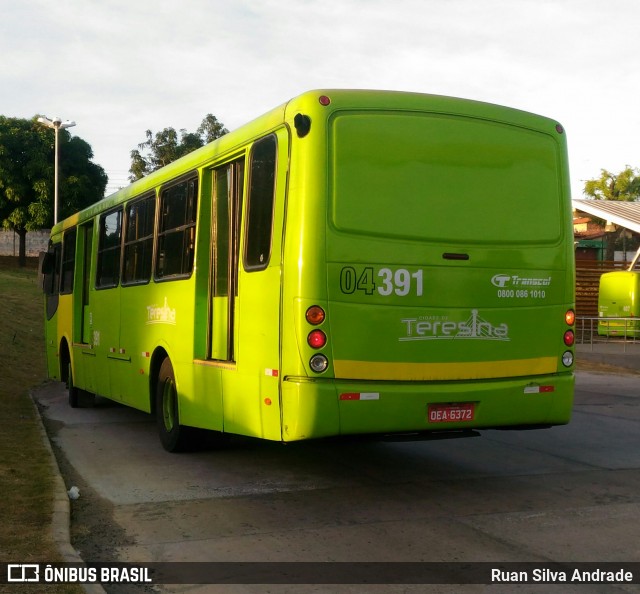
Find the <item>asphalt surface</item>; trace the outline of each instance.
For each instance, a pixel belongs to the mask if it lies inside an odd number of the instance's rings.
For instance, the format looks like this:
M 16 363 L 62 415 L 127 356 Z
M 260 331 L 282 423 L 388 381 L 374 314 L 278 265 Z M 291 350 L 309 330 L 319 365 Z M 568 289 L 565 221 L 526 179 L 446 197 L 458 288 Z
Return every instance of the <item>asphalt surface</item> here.
M 64 486 L 56 507 L 63 509 L 67 488 L 79 485 L 80 499 L 71 502 L 73 546 L 66 549 L 67 557 L 95 561 L 509 561 L 640 561 L 640 393 L 640 375 L 578 372 L 574 416 L 570 425 L 539 431 L 482 431 L 482 438 L 408 443 L 364 442 L 310 442 L 288 445 L 235 438 L 223 449 L 176 455 L 168 454 L 160 447 L 153 418 L 99 398 L 91 408 L 70 409 L 63 385 L 48 383 L 34 393 L 60 466 Z M 154 586 L 147 591 L 180 592 L 483 592 L 545 592 L 550 586 L 287 586 L 177 586 Z M 562 592 L 636 592 L 638 586 L 564 586 Z M 106 592 L 122 593 L 144 590 L 105 585 Z M 62 509 L 54 525 L 69 522 Z

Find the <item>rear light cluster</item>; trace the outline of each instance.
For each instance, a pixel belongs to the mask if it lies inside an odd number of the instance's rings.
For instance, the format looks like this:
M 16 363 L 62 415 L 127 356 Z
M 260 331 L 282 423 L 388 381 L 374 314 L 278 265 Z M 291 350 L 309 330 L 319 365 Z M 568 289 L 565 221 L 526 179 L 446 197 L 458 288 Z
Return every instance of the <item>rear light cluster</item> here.
M 573 347 L 575 343 L 575 335 L 573 327 L 575 320 L 575 312 L 570 309 L 565 314 L 565 321 L 567 325 L 572 327 L 564 331 L 563 340 L 566 347 Z M 562 362 L 565 367 L 570 367 L 574 361 L 574 356 L 572 351 L 568 350 L 562 354 Z
M 307 309 L 305 316 L 307 322 L 314 327 L 307 336 L 307 343 L 312 349 L 319 350 L 325 347 L 327 343 L 327 336 L 323 330 L 316 327 L 323 324 L 326 318 L 325 311 L 319 306 L 312 306 Z M 312 370 L 317 373 L 323 373 L 328 367 L 329 363 L 327 357 L 322 353 L 316 353 L 310 359 L 309 364 Z

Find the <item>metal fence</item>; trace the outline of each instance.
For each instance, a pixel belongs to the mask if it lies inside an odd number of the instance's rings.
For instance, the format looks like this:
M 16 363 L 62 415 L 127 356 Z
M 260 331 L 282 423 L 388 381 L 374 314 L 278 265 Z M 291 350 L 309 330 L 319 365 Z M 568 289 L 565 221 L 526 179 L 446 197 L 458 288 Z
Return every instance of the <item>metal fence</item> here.
M 624 353 L 629 348 L 640 347 L 640 319 L 634 318 L 576 317 L 576 344 L 589 345 L 593 351 L 594 345 L 617 345 Z

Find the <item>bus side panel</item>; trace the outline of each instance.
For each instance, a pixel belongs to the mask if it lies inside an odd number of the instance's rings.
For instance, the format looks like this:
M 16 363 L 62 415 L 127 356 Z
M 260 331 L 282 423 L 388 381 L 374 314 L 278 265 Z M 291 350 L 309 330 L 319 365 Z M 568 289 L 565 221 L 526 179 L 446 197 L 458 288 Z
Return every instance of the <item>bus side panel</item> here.
M 180 399 L 180 417 L 183 424 L 194 425 L 194 419 L 206 418 L 199 407 L 205 398 L 198 399 L 193 396 L 193 302 L 194 279 L 190 278 L 165 282 L 152 282 L 148 284 L 121 288 L 122 295 L 118 359 L 111 359 L 112 369 L 121 369 L 120 390 L 123 401 L 130 406 L 149 412 L 152 399 L 150 369 L 152 357 L 158 348 L 162 348 L 170 358 L 178 386 Z M 198 426 L 202 426 L 203 420 L 199 420 Z
M 89 313 L 91 321 L 93 344 L 93 350 L 95 354 L 95 362 L 94 385 L 96 393 L 109 399 L 120 400 L 119 379 L 117 386 L 113 382 L 119 377 L 111 368 L 113 364 L 123 364 L 119 361 L 113 362 L 111 358 L 116 357 L 119 349 L 120 313 L 120 299 L 118 286 L 94 291 L 92 295 L 92 300 Z
M 60 269 L 61 243 L 53 244 L 53 239 L 50 243 L 47 256 L 49 269 L 43 274 L 44 310 L 44 328 L 46 355 L 47 374 L 50 379 L 60 379 L 60 367 L 58 350 L 59 346 L 58 319 L 59 295 L 58 289 Z M 44 266 L 44 259 L 40 263 Z
M 60 369 L 59 352 L 58 317 L 56 313 L 53 318 L 45 322 L 46 357 L 47 370 L 47 374 L 50 379 L 59 380 L 61 379 Z
M 236 301 L 234 325 L 234 347 L 238 371 L 223 371 L 223 384 L 225 431 L 275 440 L 282 440 L 280 389 L 281 376 L 280 337 L 282 267 L 282 249 L 289 164 L 289 134 L 287 129 L 281 128 L 274 133 L 276 137 L 276 168 L 274 182 L 274 199 L 270 249 L 268 263 L 264 269 L 245 270 L 245 261 L 242 250 L 247 248 L 247 194 L 243 206 L 243 218 L 245 222 L 241 236 L 241 253 L 239 266 L 238 295 Z
M 282 383 L 282 407 L 283 411 L 282 428 L 282 438 L 284 442 L 341 435 L 340 418 L 340 411 L 338 405 L 338 395 L 336 387 L 332 382 L 320 382 L 287 380 Z
M 66 341 L 73 369 L 76 367 L 72 351 L 72 327 L 73 309 L 72 294 L 67 294 L 59 296 L 59 304 L 55 318 L 56 336 L 56 348 L 57 366 L 60 370 L 62 378 L 66 377 L 67 370 L 59 368 L 62 364 L 60 357 L 60 349 L 62 344 Z
M 222 370 L 224 418 L 225 432 L 277 440 L 281 439 L 280 423 L 279 370 L 279 349 L 280 267 L 276 265 L 259 272 L 241 273 L 239 283 L 239 296 L 236 301 L 236 350 L 237 368 L 233 370 Z
M 222 397 L 222 376 L 226 371 L 218 367 L 207 365 L 200 361 L 192 365 L 194 399 L 187 401 L 182 397 L 180 413 L 182 422 L 189 426 L 218 431 L 223 431 L 224 427 Z M 178 388 L 183 389 L 182 382 Z
M 171 305 L 175 303 L 175 298 L 170 300 L 162 290 L 171 285 L 150 283 L 137 286 L 126 286 L 121 289 L 121 304 L 119 350 L 120 361 L 116 360 L 111 361 L 112 366 L 120 369 L 123 375 L 120 386 L 123 401 L 130 406 L 149 412 L 150 408 L 149 377 L 150 363 L 154 348 L 164 337 L 170 321 L 177 318 Z M 168 324 L 161 324 L 164 319 Z

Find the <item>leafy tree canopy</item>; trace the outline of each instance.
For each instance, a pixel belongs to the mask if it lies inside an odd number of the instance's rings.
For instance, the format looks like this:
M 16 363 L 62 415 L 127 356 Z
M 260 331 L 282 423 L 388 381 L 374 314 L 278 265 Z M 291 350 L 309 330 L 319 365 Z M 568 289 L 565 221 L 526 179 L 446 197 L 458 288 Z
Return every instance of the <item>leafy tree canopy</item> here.
M 146 130 L 146 140 L 138 145 L 138 148 L 131 151 L 130 181 L 135 181 L 220 137 L 229 132 L 212 114 L 208 114 L 203 120 L 195 133 L 191 133 L 182 128 L 179 133 L 173 128 L 169 127 L 155 134 L 150 130 Z
M 640 198 L 640 170 L 627 165 L 624 170 L 616 174 L 603 169 L 599 178 L 585 181 L 584 195 L 599 200 L 636 201 Z M 622 249 L 626 250 L 625 242 L 623 238 L 624 227 L 620 227 L 615 231 L 606 234 L 605 260 L 613 260 L 616 244 L 622 242 Z M 605 221 L 600 219 L 594 219 L 604 226 Z
M 27 231 L 49 227 L 53 224 L 54 196 L 55 131 L 38 123 L 36 114 L 32 120 L 0 116 L 0 224 L 6 229 L 14 230 L 20 237 L 20 262 L 24 262 L 24 243 Z M 91 161 L 93 154 L 90 144 L 78 137 L 72 137 L 67 130 L 59 130 L 59 219 L 64 218 L 102 198 L 108 179 L 104 169 Z
M 587 180 L 584 187 L 584 194 L 589 197 L 600 200 L 636 201 L 640 198 L 640 170 L 627 165 L 625 169 L 619 173 L 615 174 L 603 169 L 599 178 Z

